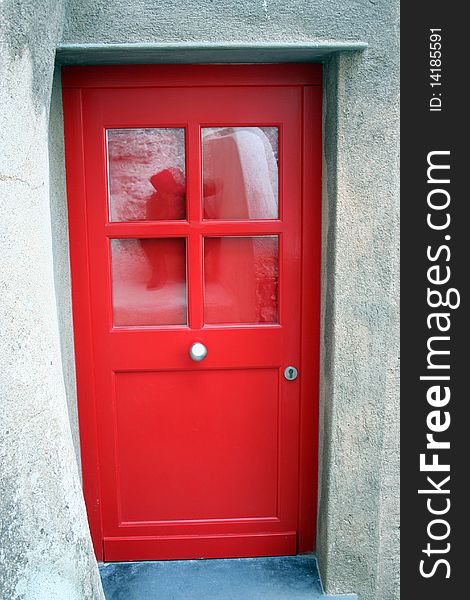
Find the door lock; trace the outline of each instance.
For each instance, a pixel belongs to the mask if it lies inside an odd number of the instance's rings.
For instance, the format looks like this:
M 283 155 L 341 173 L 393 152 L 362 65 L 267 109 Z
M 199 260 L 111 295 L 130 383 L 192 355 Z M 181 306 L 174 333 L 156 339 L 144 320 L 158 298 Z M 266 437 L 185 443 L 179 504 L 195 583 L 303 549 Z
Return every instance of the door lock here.
M 288 366 L 284 371 L 284 376 L 286 380 L 291 381 L 295 380 L 298 376 L 298 371 L 295 367 L 291 366 Z

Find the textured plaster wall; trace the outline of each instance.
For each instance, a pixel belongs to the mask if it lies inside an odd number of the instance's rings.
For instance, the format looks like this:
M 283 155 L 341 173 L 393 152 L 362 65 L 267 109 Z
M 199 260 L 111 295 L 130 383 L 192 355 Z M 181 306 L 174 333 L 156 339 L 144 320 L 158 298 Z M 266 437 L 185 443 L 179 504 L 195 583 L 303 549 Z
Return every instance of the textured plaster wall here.
M 320 471 L 318 559 L 328 593 L 357 592 L 362 600 L 396 600 L 398 596 L 398 249 L 398 0 L 132 0 L 65 0 L 65 15 L 61 1 L 4 0 L 0 4 L 1 60 L 0 123 L 3 141 L 0 162 L 1 242 L 0 355 L 1 402 L 0 429 L 2 545 L 0 587 L 5 598 L 101 598 L 101 592 L 89 543 L 72 441 L 77 440 L 74 382 L 61 133 L 60 84 L 56 76 L 51 98 L 54 45 L 60 44 L 226 42 L 255 42 L 290 43 L 360 40 L 370 43 L 367 52 L 331 58 L 325 67 L 324 123 L 323 321 L 322 340 Z M 87 62 L 85 50 L 78 61 Z
M 78 600 L 103 598 L 97 569 L 92 552 L 78 470 L 72 440 L 64 384 L 53 272 L 48 149 L 48 121 L 55 48 L 63 23 L 63 4 L 57 0 L 32 1 L 4 1 L 0 3 L 0 128 L 2 140 L 0 155 L 0 364 L 0 597 L 6 600 Z
M 383 61 L 383 81 L 379 73 L 361 73 L 368 64 L 359 56 L 333 58 L 327 65 L 324 98 L 325 161 L 324 168 L 323 279 L 322 283 L 323 319 L 321 389 L 321 440 L 318 546 L 321 569 L 328 591 L 344 591 L 348 588 L 359 593 L 361 598 L 385 600 L 399 598 L 399 501 L 398 260 L 398 222 L 397 87 L 393 84 L 396 66 Z
M 64 133 L 63 126 L 62 93 L 60 71 L 60 67 L 55 69 L 53 79 L 50 107 L 48 149 L 49 156 L 50 200 L 55 293 L 60 338 L 62 366 L 69 418 L 76 457 L 81 477 L 81 467 L 75 369 L 71 296 L 71 284 L 68 235 L 68 220 L 65 179 Z
M 396 2 L 381 0 L 292 0 L 288 2 L 284 0 L 184 0 L 135 0 L 130 3 L 125 0 L 69 0 L 62 42 L 81 43 L 122 43 L 202 41 L 215 42 L 276 40 L 280 42 L 345 39 L 360 40 L 374 28 L 386 34 L 385 46 L 390 47 L 394 46 L 393 37 L 381 21 L 383 14 L 389 22 L 387 13 L 396 11 Z

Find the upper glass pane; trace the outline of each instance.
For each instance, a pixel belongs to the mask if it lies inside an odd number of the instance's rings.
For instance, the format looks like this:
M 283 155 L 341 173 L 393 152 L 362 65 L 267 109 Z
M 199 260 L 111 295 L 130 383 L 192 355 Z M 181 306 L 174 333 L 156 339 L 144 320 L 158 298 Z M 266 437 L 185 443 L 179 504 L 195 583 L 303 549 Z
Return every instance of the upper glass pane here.
M 278 219 L 278 127 L 225 127 L 223 128 L 202 128 L 202 134 L 204 219 Z
M 107 140 L 109 195 L 109 219 L 113 222 L 144 220 L 180 220 L 186 218 L 185 144 L 185 133 L 183 128 L 144 128 L 140 129 L 107 129 Z

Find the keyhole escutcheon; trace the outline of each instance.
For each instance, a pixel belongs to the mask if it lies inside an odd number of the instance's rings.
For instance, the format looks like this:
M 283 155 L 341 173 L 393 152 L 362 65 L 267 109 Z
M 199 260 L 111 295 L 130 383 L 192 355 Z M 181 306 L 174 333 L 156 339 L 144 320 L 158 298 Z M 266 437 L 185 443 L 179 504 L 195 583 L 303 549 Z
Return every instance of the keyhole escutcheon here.
M 284 371 L 284 375 L 287 380 L 291 381 L 296 379 L 298 375 L 298 370 L 293 366 L 288 366 Z

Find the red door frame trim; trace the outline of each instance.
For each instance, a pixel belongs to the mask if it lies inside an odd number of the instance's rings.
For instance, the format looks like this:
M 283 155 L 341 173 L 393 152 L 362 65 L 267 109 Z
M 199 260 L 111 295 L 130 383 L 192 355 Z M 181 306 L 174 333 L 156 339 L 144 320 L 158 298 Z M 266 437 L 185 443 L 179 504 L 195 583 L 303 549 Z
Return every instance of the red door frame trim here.
M 319 382 L 320 320 L 321 196 L 322 145 L 321 98 L 322 67 L 318 64 L 284 64 L 276 65 L 145 65 L 70 67 L 62 67 L 65 148 L 68 159 L 66 165 L 74 334 L 78 404 L 84 494 L 93 546 L 98 560 L 103 560 L 103 540 L 96 412 L 89 270 L 89 260 L 85 195 L 84 146 L 82 110 L 82 88 L 164 87 L 189 86 L 252 86 L 304 86 L 303 99 L 302 232 L 302 253 L 301 370 L 301 390 L 299 452 L 299 506 L 297 551 L 301 553 L 315 549 L 315 528 L 317 505 Z M 308 163 L 306 156 L 312 156 L 313 162 Z
M 321 87 L 322 79 L 322 66 L 318 64 L 261 64 L 257 65 L 121 65 L 62 67 L 62 88 L 115 88 L 138 87 L 218 86 L 271 86 L 313 85 Z
M 80 89 L 63 89 L 64 118 L 64 136 L 67 155 L 75 157 L 73 169 L 69 162 L 66 167 L 66 179 L 70 244 L 70 258 L 72 281 L 72 294 L 74 337 L 80 443 L 83 483 L 83 490 L 92 541 L 97 560 L 103 560 L 102 526 L 100 500 L 101 496 L 98 455 L 98 443 L 95 390 L 93 364 L 93 352 L 89 264 L 89 247 L 86 223 L 85 182 L 83 124 L 82 113 L 82 94 Z M 85 248 L 78 242 L 85 236 Z
M 320 300 L 321 278 L 321 243 L 322 231 L 321 220 L 322 128 L 321 87 L 305 86 L 304 90 L 303 107 L 303 172 L 302 195 L 302 237 L 301 352 L 302 361 L 301 368 L 302 377 L 301 381 L 299 475 L 298 552 L 302 553 L 316 547 L 316 530 L 318 482 L 319 375 L 320 371 Z M 307 197 L 312 201 L 311 206 L 307 206 Z M 312 157 L 312 163 L 308 164 L 308 157 Z

